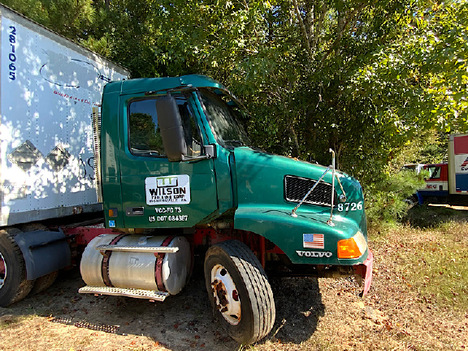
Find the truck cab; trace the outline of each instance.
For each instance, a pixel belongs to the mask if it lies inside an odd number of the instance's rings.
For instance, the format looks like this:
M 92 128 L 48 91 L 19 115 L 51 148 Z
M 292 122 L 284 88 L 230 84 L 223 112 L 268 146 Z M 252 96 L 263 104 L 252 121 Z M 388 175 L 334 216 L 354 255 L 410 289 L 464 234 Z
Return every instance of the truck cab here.
M 101 154 L 103 199 L 107 227 L 132 229 L 193 228 L 213 227 L 222 223 L 236 230 L 254 233 L 270 241 L 289 257 L 291 263 L 352 265 L 363 262 L 367 258 L 366 229 L 362 189 L 355 179 L 340 172 L 326 172 L 326 167 L 263 152 L 253 146 L 237 119 L 243 114 L 242 106 L 221 84 L 203 76 L 192 75 L 178 78 L 160 78 L 122 81 L 108 84 L 104 90 L 101 129 Z M 342 254 L 337 243 L 354 237 L 359 244 L 359 254 Z M 309 244 L 309 240 L 315 236 L 324 238 L 322 243 Z M 303 198 L 321 177 L 314 191 Z M 293 210 L 302 200 L 301 206 L 293 216 Z
M 264 152 L 253 145 L 239 122 L 245 114 L 242 104 L 219 83 L 204 76 L 190 75 L 173 78 L 135 79 L 110 83 L 104 88 L 100 123 L 99 172 L 106 227 L 124 233 L 100 235 L 88 244 L 81 261 L 82 278 L 88 285 L 79 292 L 129 296 L 163 301 L 167 296 L 177 294 L 185 284 L 195 256 L 203 257 L 207 292 L 217 316 L 233 338 L 242 343 L 256 342 L 268 334 L 274 324 L 275 310 L 272 292 L 265 270 L 272 270 L 280 262 L 290 272 L 328 275 L 338 271 L 364 278 L 364 294 L 370 289 L 373 257 L 367 245 L 367 232 L 362 189 L 357 180 L 335 169 L 334 152 L 331 166 L 326 167 Z
M 425 179 L 426 187 L 423 189 L 418 190 L 417 194 L 419 203 L 422 204 L 425 202 L 435 202 L 442 203 L 446 202 L 449 194 L 449 190 L 448 163 L 439 163 L 435 164 L 428 164 L 424 165 L 423 169 L 429 171 L 429 177 Z
M 32 289 L 43 290 L 53 283 L 58 271 L 79 262 L 81 276 L 86 285 L 79 289 L 79 293 L 124 296 L 161 302 L 183 290 L 198 259 L 203 266 L 205 285 L 215 316 L 230 336 L 242 344 L 253 343 L 265 337 L 273 328 L 276 314 L 274 298 L 267 274 L 330 276 L 345 274 L 364 279 L 363 294 L 367 293 L 371 285 L 373 256 L 367 245 L 367 231 L 362 188 L 356 179 L 335 169 L 334 153 L 331 149 L 331 165 L 327 167 L 265 152 L 251 143 L 240 122 L 247 117 L 242 104 L 221 84 L 205 76 L 190 75 L 170 78 L 130 79 L 108 83 L 103 89 L 101 110 L 93 108 L 93 126 L 82 123 L 72 131 L 85 130 L 94 136 L 95 186 L 104 211 L 104 224 L 97 219 L 78 223 L 72 218 L 63 225 L 45 225 L 35 219 L 18 227 L 5 227 L 0 233 L 0 306 L 7 306 L 26 297 Z M 84 187 L 73 186 L 63 191 L 68 196 Z

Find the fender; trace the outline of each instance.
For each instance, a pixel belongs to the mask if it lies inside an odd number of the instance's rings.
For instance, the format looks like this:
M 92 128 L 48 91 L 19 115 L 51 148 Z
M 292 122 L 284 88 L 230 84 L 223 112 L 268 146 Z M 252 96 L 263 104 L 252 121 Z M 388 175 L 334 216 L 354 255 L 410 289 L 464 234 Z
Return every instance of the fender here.
M 240 205 L 237 209 L 234 216 L 234 229 L 249 231 L 262 236 L 274 243 L 286 254 L 293 264 L 350 265 L 362 264 L 368 256 L 369 249 L 358 259 L 337 259 L 337 244 L 339 240 L 351 238 L 360 229 L 354 221 L 339 215 L 333 215 L 334 227 L 327 224 L 330 214 L 328 209 L 319 212 L 307 209 L 301 209 L 294 218 L 290 215 L 293 207 L 265 205 L 261 207 L 250 205 Z M 310 249 L 304 247 L 304 234 L 324 234 L 324 240 L 323 249 Z
M 33 280 L 45 275 L 66 267 L 71 264 L 71 252 L 64 232 L 59 232 L 36 230 L 38 231 L 26 232 L 17 234 L 14 238 L 20 248 L 25 261 L 28 280 Z

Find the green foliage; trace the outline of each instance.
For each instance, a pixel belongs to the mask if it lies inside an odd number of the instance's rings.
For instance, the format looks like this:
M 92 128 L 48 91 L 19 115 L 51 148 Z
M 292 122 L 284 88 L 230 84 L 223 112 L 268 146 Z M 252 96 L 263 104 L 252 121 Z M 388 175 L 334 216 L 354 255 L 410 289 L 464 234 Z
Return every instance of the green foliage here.
M 92 26 L 95 18 L 95 10 L 93 6 L 93 0 L 45 0 L 41 1 L 19 0 L 2 0 L 2 3 L 24 14 L 30 18 L 54 31 L 72 39 L 72 40 L 79 41 L 87 36 L 87 33 Z
M 466 89 L 468 82 L 468 3 L 464 1 L 402 0 L 367 1 L 357 0 L 316 1 L 294 0 L 206 0 L 142 0 L 137 2 L 128 0 L 2 0 L 7 4 L 37 21 L 128 68 L 134 77 L 167 76 L 195 73 L 207 74 L 221 81 L 243 100 L 253 115 L 248 124 L 249 132 L 257 145 L 269 151 L 330 164 L 328 148 L 334 148 L 341 169 L 355 176 L 362 182 L 369 197 L 369 210 L 373 219 L 374 206 L 383 206 L 393 219 L 402 213 L 401 188 L 391 195 L 387 190 L 401 180 L 394 174 L 386 176 L 387 170 L 398 169 L 406 162 L 421 162 L 443 158 L 444 134 L 468 131 L 468 105 Z M 388 216 L 376 213 L 376 218 Z
M 416 190 L 424 187 L 424 178 L 428 176 L 427 170 L 418 174 L 411 170 L 407 170 L 403 169 L 395 173 L 382 173 L 378 181 L 374 182 L 366 187 L 367 209 L 367 215 L 370 222 L 377 223 L 384 221 L 387 222 L 394 222 L 403 218 L 406 214 L 408 210 L 417 200 L 413 198 Z
M 420 134 L 416 134 L 412 140 L 408 141 L 403 145 L 402 150 L 392 157 L 388 164 L 388 169 L 397 170 L 401 169 L 406 164 L 424 164 L 446 162 L 448 158 L 448 135 L 444 133 L 438 133 L 432 129 L 428 131 L 422 131 Z

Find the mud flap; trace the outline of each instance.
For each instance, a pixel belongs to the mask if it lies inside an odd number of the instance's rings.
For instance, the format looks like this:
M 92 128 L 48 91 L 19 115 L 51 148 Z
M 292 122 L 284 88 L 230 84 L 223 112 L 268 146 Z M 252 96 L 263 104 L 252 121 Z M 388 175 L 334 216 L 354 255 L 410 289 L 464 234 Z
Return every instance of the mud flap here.
M 355 266 L 354 265 L 355 274 L 361 277 L 364 281 L 364 285 L 363 289 L 362 296 L 365 296 L 368 292 L 371 286 L 372 280 L 373 259 L 373 255 L 371 251 L 369 249 L 367 258 L 362 264 Z
M 67 239 L 63 232 L 56 232 L 39 230 L 37 231 L 21 233 L 16 235 L 14 239 L 20 248 L 24 258 L 26 266 L 27 280 L 33 280 L 50 273 L 66 267 L 71 264 L 71 254 Z

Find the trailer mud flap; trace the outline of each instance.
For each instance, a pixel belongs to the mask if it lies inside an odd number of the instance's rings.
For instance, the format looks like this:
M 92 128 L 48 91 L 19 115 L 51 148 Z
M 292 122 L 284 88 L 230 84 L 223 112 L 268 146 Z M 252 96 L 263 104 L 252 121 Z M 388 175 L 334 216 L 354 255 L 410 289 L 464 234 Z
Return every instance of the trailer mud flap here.
M 355 266 L 354 267 L 355 273 L 359 276 L 364 280 L 364 285 L 363 289 L 362 296 L 365 296 L 368 292 L 371 286 L 372 280 L 373 259 L 373 255 L 371 251 L 369 249 L 367 258 L 362 264 Z
M 20 233 L 15 236 L 15 240 L 21 250 L 26 264 L 27 280 L 33 280 L 45 275 L 66 267 L 71 264 L 71 252 L 64 232 L 56 232 L 39 230 L 37 231 Z

